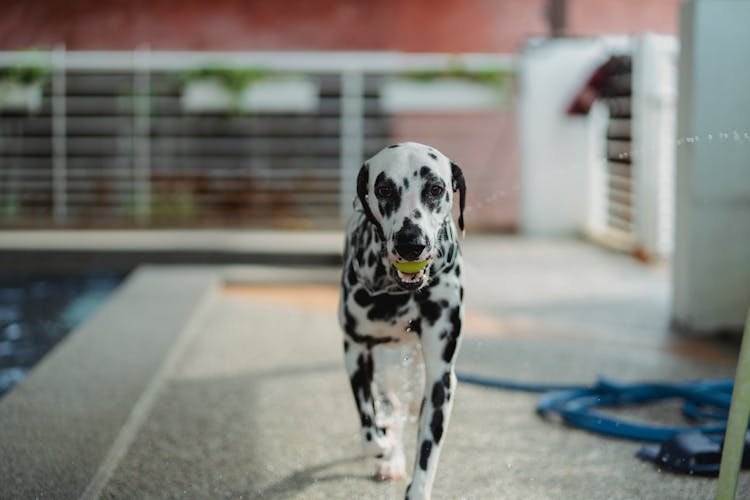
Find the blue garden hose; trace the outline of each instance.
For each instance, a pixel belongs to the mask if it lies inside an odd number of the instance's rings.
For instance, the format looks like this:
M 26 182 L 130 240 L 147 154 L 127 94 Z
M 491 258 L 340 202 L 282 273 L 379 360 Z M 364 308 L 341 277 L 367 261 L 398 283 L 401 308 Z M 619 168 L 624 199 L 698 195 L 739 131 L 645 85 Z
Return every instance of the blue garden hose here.
M 707 434 L 723 433 L 726 427 L 727 413 L 730 405 L 733 379 L 725 379 L 667 383 L 663 382 L 633 383 L 629 384 L 602 378 L 593 386 L 525 383 L 509 380 L 459 373 L 458 378 L 461 382 L 493 388 L 528 392 L 545 393 L 537 404 L 536 413 L 543 417 L 558 416 L 567 424 L 597 433 L 640 441 L 663 442 L 675 434 L 698 431 Z M 690 426 L 668 426 L 628 421 L 594 411 L 598 407 L 621 406 L 671 398 L 684 398 L 683 414 L 690 419 L 713 419 L 713 423 Z
M 662 469 L 684 474 L 714 476 L 719 474 L 723 444 L 719 436 L 726 431 L 734 383 L 732 379 L 702 380 L 683 382 L 663 382 L 623 383 L 608 379 L 600 379 L 592 386 L 576 385 L 526 383 L 509 380 L 459 373 L 458 378 L 461 382 L 493 388 L 529 392 L 544 393 L 537 404 L 536 413 L 545 419 L 555 415 L 568 425 L 600 434 L 639 441 L 654 442 L 661 444 L 643 446 L 635 456 L 655 463 Z M 684 400 L 683 413 L 688 419 L 706 422 L 694 425 L 670 426 L 624 420 L 595 410 L 599 407 L 618 407 L 660 400 L 678 398 Z M 750 468 L 750 440 L 743 444 L 740 434 L 741 465 Z

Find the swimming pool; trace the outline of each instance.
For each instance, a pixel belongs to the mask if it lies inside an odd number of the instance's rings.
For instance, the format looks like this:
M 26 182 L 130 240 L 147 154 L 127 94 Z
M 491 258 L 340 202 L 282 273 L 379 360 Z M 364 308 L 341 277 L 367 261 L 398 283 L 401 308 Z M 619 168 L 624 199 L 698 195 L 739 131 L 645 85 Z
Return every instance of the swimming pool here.
M 127 273 L 103 271 L 61 275 L 53 274 L 4 273 L 0 277 L 0 397 L 23 379 L 30 369 L 61 340 L 95 311 L 111 294 L 124 279 Z

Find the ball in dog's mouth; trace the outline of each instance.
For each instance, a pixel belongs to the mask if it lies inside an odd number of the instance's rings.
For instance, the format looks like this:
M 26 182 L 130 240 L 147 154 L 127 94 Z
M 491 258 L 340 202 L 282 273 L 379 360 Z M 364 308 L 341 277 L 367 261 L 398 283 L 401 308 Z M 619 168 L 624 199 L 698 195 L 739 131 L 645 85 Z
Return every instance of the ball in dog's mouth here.
M 424 283 L 430 260 L 416 262 L 412 261 L 392 263 L 394 268 L 395 268 L 397 279 L 401 287 L 407 289 L 417 289 Z

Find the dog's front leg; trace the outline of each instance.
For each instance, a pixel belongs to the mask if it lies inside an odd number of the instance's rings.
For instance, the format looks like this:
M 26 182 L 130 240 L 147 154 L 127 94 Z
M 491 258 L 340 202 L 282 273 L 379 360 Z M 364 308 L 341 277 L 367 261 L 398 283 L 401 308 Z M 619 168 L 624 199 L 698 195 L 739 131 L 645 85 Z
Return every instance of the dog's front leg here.
M 391 444 L 386 435 L 386 429 L 378 427 L 375 412 L 373 376 L 374 370 L 374 362 L 372 350 L 366 345 L 348 339 L 344 341 L 345 357 L 345 363 L 358 412 L 361 425 L 361 435 L 364 448 L 367 454 L 381 457 L 390 450 Z
M 430 498 L 442 445 L 452 409 L 456 384 L 454 364 L 460 341 L 462 306 L 457 305 L 448 312 L 449 321 L 438 321 L 434 328 L 424 329 L 421 338 L 425 369 L 425 389 L 420 414 L 416 458 L 412 480 L 406 491 L 406 500 L 421 500 Z

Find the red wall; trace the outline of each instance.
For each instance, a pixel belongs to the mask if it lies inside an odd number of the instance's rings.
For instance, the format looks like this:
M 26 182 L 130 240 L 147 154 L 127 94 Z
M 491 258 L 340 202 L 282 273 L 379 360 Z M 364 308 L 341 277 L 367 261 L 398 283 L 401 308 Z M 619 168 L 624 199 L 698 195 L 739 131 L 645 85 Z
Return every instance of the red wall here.
M 571 33 L 580 36 L 591 36 L 605 33 L 626 34 L 637 34 L 645 32 L 650 32 L 677 35 L 679 15 L 678 10 L 681 0 L 568 0 L 568 27 Z
M 147 42 L 152 49 L 211 50 L 395 50 L 423 52 L 513 52 L 518 50 L 528 36 L 545 36 L 549 31 L 546 16 L 547 0 L 211 0 L 116 0 L 69 0 L 64 2 L 35 0 L 6 0 L 0 7 L 0 49 L 8 50 L 51 46 L 64 41 L 69 50 L 104 49 L 132 49 Z M 568 0 L 568 23 L 572 35 L 588 35 L 607 32 L 628 33 L 647 31 L 676 33 L 677 0 Z

